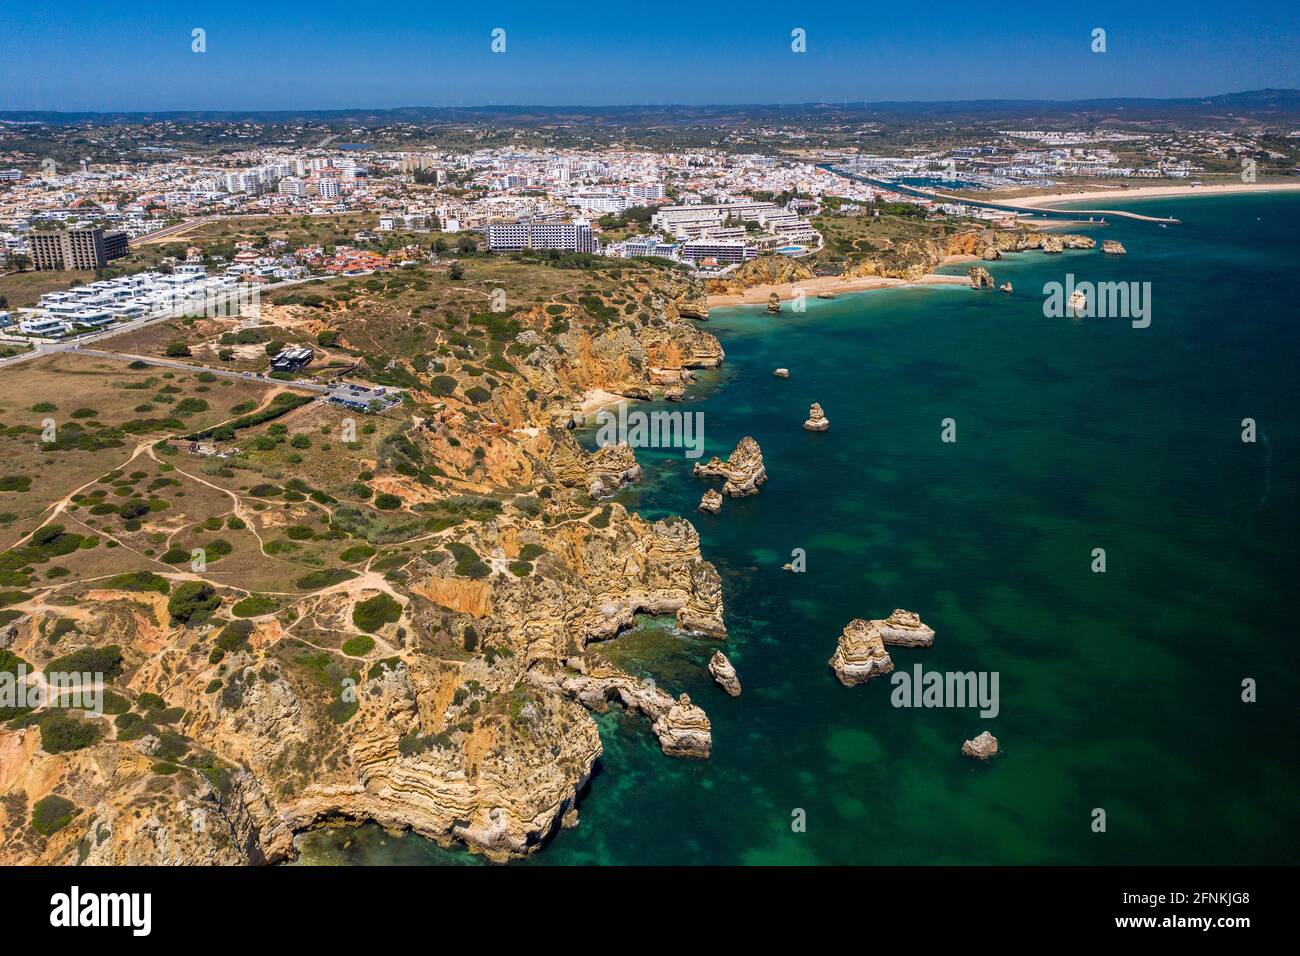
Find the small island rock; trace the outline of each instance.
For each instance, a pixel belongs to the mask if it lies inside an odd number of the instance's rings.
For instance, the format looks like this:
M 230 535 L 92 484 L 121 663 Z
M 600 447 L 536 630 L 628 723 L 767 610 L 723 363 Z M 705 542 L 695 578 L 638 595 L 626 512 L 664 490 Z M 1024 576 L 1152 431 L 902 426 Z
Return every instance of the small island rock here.
M 810 409 L 809 417 L 803 425 L 804 429 L 816 432 L 823 432 L 829 429 L 830 423 L 826 417 L 822 408 L 819 403 L 813 403 Z
M 984 731 L 973 739 L 964 742 L 961 749 L 963 755 L 973 759 L 984 760 L 990 759 L 998 753 L 998 741 L 990 732 Z
M 730 696 L 737 697 L 741 695 L 741 686 L 734 667 L 726 656 L 721 651 L 717 651 L 712 655 L 707 668 L 717 684 Z
M 722 493 L 732 497 L 741 497 L 757 494 L 760 486 L 767 479 L 760 446 L 751 436 L 744 436 L 725 462 L 715 456 L 706 464 L 695 464 L 692 473 L 698 477 L 721 477 L 726 479 Z
M 711 753 L 711 723 L 704 711 L 692 703 L 689 695 L 683 693 L 670 709 L 655 721 L 651 728 L 660 742 L 662 751 L 667 755 L 706 759 Z
M 845 627 L 829 664 L 842 684 L 849 686 L 867 682 L 871 679 L 893 671 L 893 662 L 885 648 L 877 622 L 856 618 Z

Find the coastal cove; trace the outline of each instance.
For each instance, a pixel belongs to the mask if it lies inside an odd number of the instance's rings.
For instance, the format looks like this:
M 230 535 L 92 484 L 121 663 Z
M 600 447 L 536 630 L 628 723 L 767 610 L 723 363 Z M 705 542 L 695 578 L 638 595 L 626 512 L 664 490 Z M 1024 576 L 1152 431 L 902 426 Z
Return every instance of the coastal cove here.
M 1299 333 L 1277 291 L 1293 284 L 1300 195 L 1292 193 L 1127 200 L 1123 208 L 1181 220 L 1175 227 L 1125 221 L 1085 232 L 1124 243 L 1128 255 L 1024 252 L 981 264 L 1015 291 L 972 290 L 960 284 L 904 285 L 807 302 L 807 312 L 769 315 L 761 304 L 715 310 L 706 325 L 728 352 L 722 370 L 702 373 L 682 404 L 637 406 L 703 413 L 706 455 L 727 455 L 746 434 L 761 444 L 769 478 L 757 496 L 726 500 L 717 517 L 695 510 L 710 482 L 695 478 L 679 449 L 636 449 L 645 476 L 615 499 L 649 519 L 679 513 L 699 528 L 703 554 L 722 573 L 728 641 L 691 636 L 654 617 L 602 646 L 612 661 L 702 705 L 713 722 L 713 753 L 706 762 L 665 758 L 643 718 L 615 709 L 597 718 L 605 755 L 578 805 L 581 822 L 520 864 L 1286 863 L 1300 835 L 1300 774 L 1291 702 L 1300 686 L 1293 630 L 1300 485 Z M 937 633 L 933 648 L 892 648 L 898 671 L 997 671 L 1002 695 L 997 717 L 983 720 L 976 709 L 894 708 L 888 678 L 843 688 L 826 662 L 850 619 L 883 617 L 896 607 L 917 611 Z M 315 831 L 297 838 L 304 863 L 481 863 L 480 857 L 368 826 Z M 1151 282 L 1152 325 L 1139 330 L 1125 320 L 1045 318 L 1042 287 L 1070 275 L 1082 280 Z M 745 691 L 733 700 L 715 686 L 704 665 L 718 648 L 734 662 Z M 999 738 L 1003 753 L 986 764 L 962 758 L 961 743 L 987 729 Z M 824 435 L 801 429 L 814 401 L 833 423 Z M 807 551 L 807 573 L 782 572 L 795 547 Z M 1259 702 L 1241 702 L 1242 679 L 1259 681 Z M 1259 441 L 1241 442 L 1244 417 L 1258 422 Z M 940 442 L 943 419 L 955 419 L 957 442 Z M 1092 573 L 1093 549 L 1106 549 L 1107 572 Z M 1107 832 L 1092 832 L 1094 809 L 1106 810 Z M 796 810 L 806 816 L 806 832 L 791 831 Z M 963 276 L 969 264 L 951 263 L 939 271 Z

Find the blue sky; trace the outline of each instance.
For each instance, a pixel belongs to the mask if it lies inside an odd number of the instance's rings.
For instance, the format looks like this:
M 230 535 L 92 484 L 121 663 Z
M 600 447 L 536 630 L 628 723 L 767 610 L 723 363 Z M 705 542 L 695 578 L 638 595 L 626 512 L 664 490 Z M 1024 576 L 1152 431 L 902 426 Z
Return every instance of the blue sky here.
M 279 109 L 542 104 L 727 103 L 1121 96 L 1192 96 L 1300 84 L 1300 3 L 1206 2 L 962 3 L 936 2 L 712 3 L 671 0 L 642 4 L 333 2 L 287 3 L 85 3 L 80 0 L 48 4 L 0 1 L 0 109 L 92 110 Z M 1107 30 L 1107 53 L 1091 53 L 1091 30 Z M 806 30 L 807 53 L 791 53 L 791 30 Z M 206 29 L 207 53 L 191 52 L 192 29 Z M 491 31 L 506 30 L 506 53 L 491 53 Z

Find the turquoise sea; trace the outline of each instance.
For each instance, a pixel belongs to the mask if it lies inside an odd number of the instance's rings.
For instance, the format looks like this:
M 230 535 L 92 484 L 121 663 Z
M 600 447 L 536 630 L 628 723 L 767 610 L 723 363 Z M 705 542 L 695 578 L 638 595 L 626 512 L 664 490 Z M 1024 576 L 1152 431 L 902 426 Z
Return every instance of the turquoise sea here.
M 1296 319 L 1299 195 L 1129 201 L 1124 208 L 1182 219 L 1176 227 L 1118 221 L 1092 233 L 1124 242 L 1129 255 L 1023 253 L 986 266 L 1015 293 L 923 286 L 809 301 L 803 314 L 748 307 L 716 312 L 707 326 L 727 348 L 726 368 L 703 378 L 680 409 L 704 413 L 707 454 L 726 455 L 744 434 L 759 440 L 770 478 L 758 497 L 727 501 L 717 518 L 695 511 L 704 483 L 678 451 L 638 450 L 646 478 L 619 498 L 649 518 L 676 512 L 690 517 L 724 579 L 730 655 L 745 689 L 734 701 L 714 686 L 703 667 L 717 643 L 678 634 L 667 621 L 651 620 L 606 646 L 611 657 L 704 705 L 713 722 L 714 754 L 706 763 L 664 758 L 645 722 L 617 711 L 598 718 L 606 755 L 580 804 L 581 822 L 524 864 L 835 864 L 1298 863 L 1300 840 L 1297 617 L 1300 468 L 1300 325 Z M 851 618 L 886 616 L 895 606 L 915 610 L 938 632 L 932 649 L 892 648 L 897 669 L 999 672 L 1000 715 L 985 721 L 974 710 L 893 708 L 888 680 L 842 688 L 826 663 Z M 1042 285 L 1075 279 L 1151 282 L 1152 323 L 1142 330 L 1121 319 L 1044 318 Z M 471 863 L 470 854 L 365 827 L 311 834 L 301 841 L 309 862 Z M 987 728 L 1001 740 L 1002 755 L 985 765 L 961 757 L 960 743 Z M 800 427 L 813 400 L 824 405 L 832 430 L 812 435 Z M 807 573 L 782 572 L 795 547 L 807 550 Z M 955 419 L 957 442 L 940 442 L 942 419 Z M 1242 418 L 1257 421 L 1257 442 L 1242 442 Z M 1106 573 L 1091 571 L 1093 548 L 1105 548 Z M 1257 682 L 1257 703 L 1241 701 L 1244 678 Z M 1093 832 L 1095 808 L 1106 811 L 1106 832 Z M 792 832 L 793 811 L 804 810 L 806 832 Z

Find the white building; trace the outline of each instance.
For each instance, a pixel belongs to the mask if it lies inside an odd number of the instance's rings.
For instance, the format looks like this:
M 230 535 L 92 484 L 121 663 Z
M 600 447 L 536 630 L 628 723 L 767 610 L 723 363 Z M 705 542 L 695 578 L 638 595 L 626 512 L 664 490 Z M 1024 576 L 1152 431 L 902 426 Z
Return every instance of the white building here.
M 489 249 L 493 251 L 516 251 L 527 248 L 536 249 L 554 249 L 571 252 L 595 253 L 597 246 L 589 221 L 579 219 L 569 223 L 552 222 L 499 223 L 489 225 L 487 229 Z

